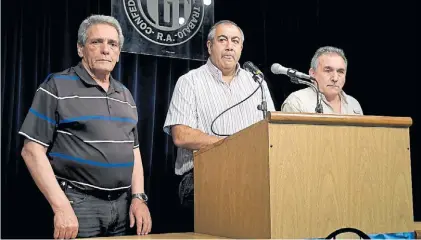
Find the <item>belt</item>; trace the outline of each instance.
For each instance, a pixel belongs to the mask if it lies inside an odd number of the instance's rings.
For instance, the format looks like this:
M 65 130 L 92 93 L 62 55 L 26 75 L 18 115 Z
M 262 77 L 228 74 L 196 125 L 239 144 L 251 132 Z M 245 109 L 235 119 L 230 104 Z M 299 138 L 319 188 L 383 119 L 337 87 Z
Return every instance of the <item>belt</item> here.
M 77 184 L 71 183 L 67 181 L 63 180 L 59 180 L 59 182 L 63 190 L 68 189 L 73 189 L 78 192 L 86 194 L 103 200 L 107 200 L 111 201 L 116 200 L 126 193 L 128 193 L 130 189 L 130 188 L 121 189 L 117 190 L 103 190 L 84 186 Z

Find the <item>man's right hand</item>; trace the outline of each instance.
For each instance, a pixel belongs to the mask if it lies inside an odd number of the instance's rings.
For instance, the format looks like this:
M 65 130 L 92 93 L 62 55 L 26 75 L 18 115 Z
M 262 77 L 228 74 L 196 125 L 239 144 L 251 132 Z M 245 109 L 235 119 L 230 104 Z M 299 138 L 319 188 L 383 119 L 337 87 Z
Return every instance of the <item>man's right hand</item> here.
M 79 227 L 78 219 L 77 218 L 75 214 L 73 209 L 69 203 L 65 206 L 61 208 L 55 209 L 54 210 L 54 238 L 57 239 L 75 239 L 77 235 Z
M 46 154 L 47 150 L 47 147 L 31 140 L 26 140 L 21 154 L 36 184 L 48 201 L 54 213 L 54 238 L 58 238 L 62 239 L 67 238 L 76 238 L 79 227 L 77 218 L 71 205 L 68 199 L 58 183 L 49 160 Z

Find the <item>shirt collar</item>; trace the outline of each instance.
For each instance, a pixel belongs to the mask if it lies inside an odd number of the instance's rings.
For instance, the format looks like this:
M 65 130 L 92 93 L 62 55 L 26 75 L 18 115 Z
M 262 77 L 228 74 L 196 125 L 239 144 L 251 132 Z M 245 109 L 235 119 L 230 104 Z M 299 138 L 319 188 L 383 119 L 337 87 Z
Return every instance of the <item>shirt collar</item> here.
M 224 82 L 222 78 L 222 71 L 217 68 L 212 62 L 209 57 L 206 63 L 206 64 L 206 65 L 212 76 L 219 81 L 220 81 Z M 239 63 L 237 63 L 236 70 L 234 77 L 237 76 L 240 71 L 241 67 Z
M 99 86 L 97 82 L 92 78 L 82 63 L 80 61 L 78 65 L 74 67 L 74 69 L 76 73 L 83 82 L 91 86 Z M 109 90 L 110 92 L 114 91 L 119 92 L 123 91 L 122 87 L 118 84 L 117 83 L 115 79 L 110 75 L 110 88 Z

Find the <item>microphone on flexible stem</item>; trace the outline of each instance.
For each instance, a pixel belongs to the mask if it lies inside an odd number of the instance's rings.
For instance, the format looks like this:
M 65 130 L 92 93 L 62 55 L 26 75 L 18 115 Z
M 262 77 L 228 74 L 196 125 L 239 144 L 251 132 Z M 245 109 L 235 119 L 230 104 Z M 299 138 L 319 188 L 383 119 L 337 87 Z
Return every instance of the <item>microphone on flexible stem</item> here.
M 294 77 L 307 80 L 315 81 L 316 80 L 312 77 L 304 73 L 303 73 L 291 68 L 287 68 L 277 63 L 274 63 L 271 67 L 271 69 L 272 73 L 277 74 L 282 74 L 286 75 L 290 77 Z
M 262 80 L 263 74 L 252 62 L 248 61 L 244 63 L 243 66 L 244 69 L 249 72 L 253 75 L 253 79 L 257 82 L 260 80 Z
M 263 119 L 266 119 L 267 111 L 267 105 L 266 98 L 262 84 L 264 79 L 264 75 L 252 62 L 248 61 L 243 64 L 243 68 L 247 71 L 251 73 L 254 80 L 258 83 L 262 93 L 262 100 L 261 104 L 257 106 L 257 109 L 262 111 L 263 115 Z
M 317 95 L 317 101 L 315 111 L 317 113 L 323 113 L 323 107 L 321 103 L 321 93 L 318 88 L 318 84 L 316 80 L 312 77 L 304 73 L 303 73 L 291 68 L 287 68 L 277 63 L 274 63 L 271 67 L 271 72 L 275 74 L 283 74 L 289 76 L 292 83 L 299 84 L 303 84 L 313 88 Z M 317 85 L 317 88 L 313 83 L 314 81 Z

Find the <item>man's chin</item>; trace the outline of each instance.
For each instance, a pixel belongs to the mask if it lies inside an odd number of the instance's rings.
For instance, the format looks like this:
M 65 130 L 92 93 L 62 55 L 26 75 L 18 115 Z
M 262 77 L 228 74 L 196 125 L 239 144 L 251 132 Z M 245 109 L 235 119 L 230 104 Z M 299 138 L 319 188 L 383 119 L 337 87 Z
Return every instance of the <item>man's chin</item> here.
M 93 70 L 95 74 L 99 74 L 103 75 L 111 73 L 113 69 L 110 67 L 98 67 L 94 69 Z
M 323 92 L 325 93 L 323 94 L 328 98 L 330 98 L 338 96 L 340 93 L 341 92 L 340 89 L 336 90 L 332 90 L 332 89 L 328 91 Z
M 103 64 L 97 64 L 94 69 L 95 71 L 100 72 L 111 72 L 113 70 L 114 66 L 112 63 L 105 63 Z
M 228 61 L 224 61 L 223 63 L 223 67 L 226 68 L 231 68 L 236 67 L 237 63 L 235 60 L 230 60 Z

